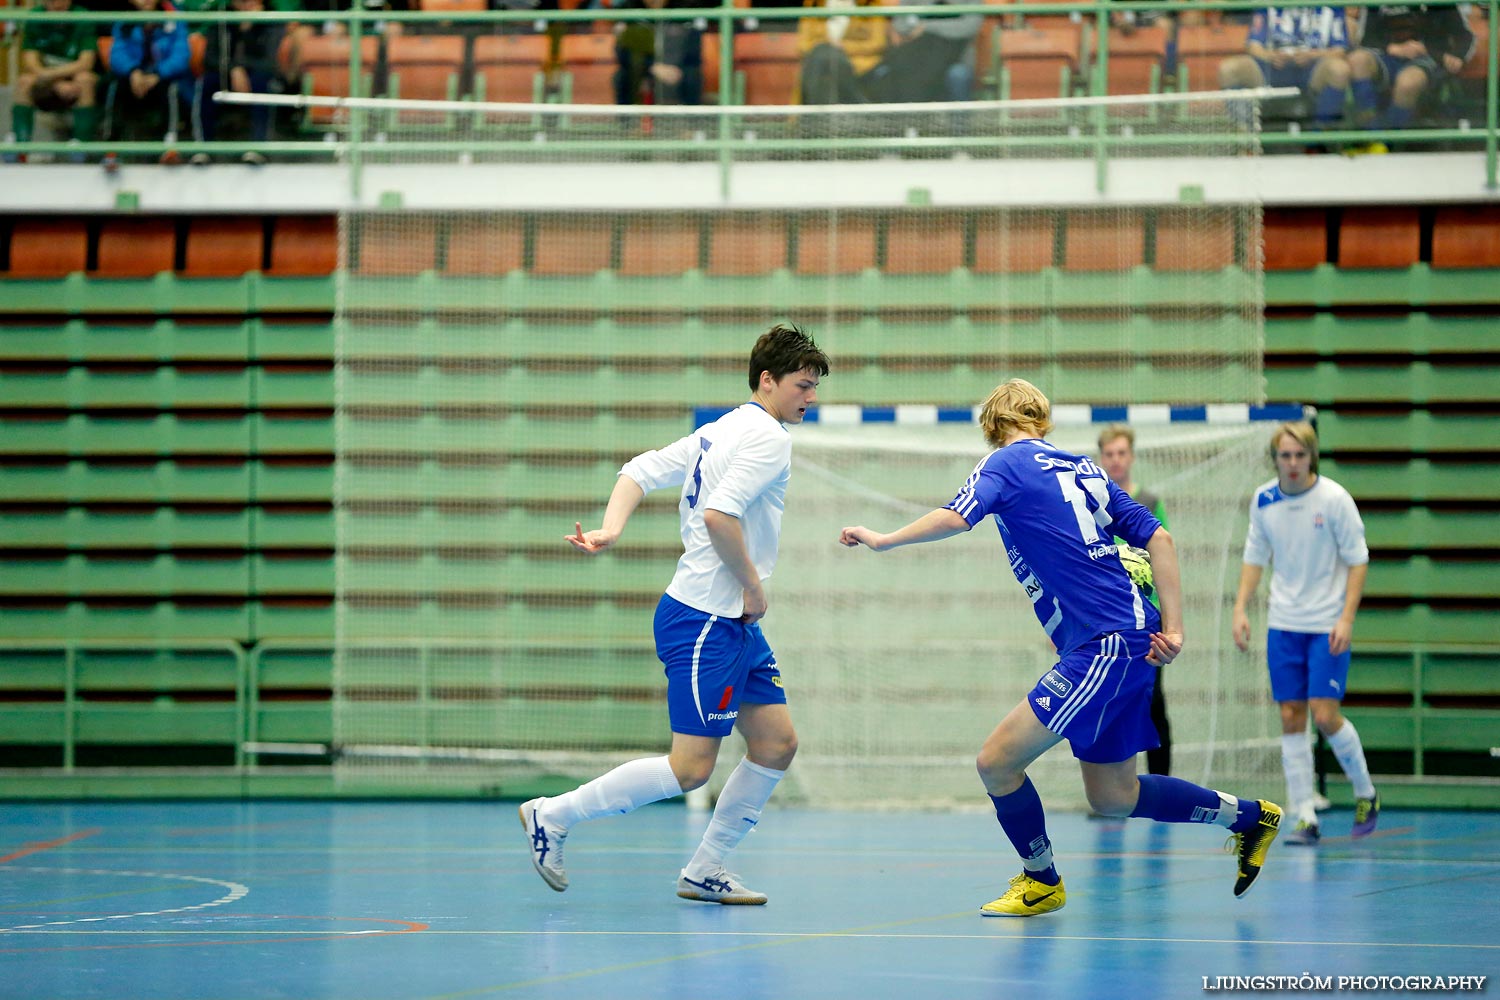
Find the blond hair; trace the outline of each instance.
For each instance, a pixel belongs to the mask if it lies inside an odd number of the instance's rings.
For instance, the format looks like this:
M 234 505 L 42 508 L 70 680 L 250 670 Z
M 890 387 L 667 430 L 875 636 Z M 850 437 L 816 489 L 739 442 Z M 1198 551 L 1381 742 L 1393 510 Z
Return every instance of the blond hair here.
M 1107 444 L 1119 438 L 1124 438 L 1133 450 L 1135 442 L 1135 432 L 1129 425 L 1121 423 L 1114 423 L 1105 428 L 1098 437 L 1097 446 L 1101 451 Z
M 1318 473 L 1318 439 L 1317 432 L 1308 420 L 1283 422 L 1277 427 L 1270 438 L 1268 453 L 1274 468 L 1280 439 L 1284 436 L 1291 436 L 1306 448 L 1310 456 L 1310 472 Z
M 982 405 L 978 421 L 987 442 L 993 447 L 1002 447 L 1007 438 L 1017 431 L 1042 438 L 1053 429 L 1049 401 L 1034 385 L 1024 379 L 1014 378 L 998 386 Z

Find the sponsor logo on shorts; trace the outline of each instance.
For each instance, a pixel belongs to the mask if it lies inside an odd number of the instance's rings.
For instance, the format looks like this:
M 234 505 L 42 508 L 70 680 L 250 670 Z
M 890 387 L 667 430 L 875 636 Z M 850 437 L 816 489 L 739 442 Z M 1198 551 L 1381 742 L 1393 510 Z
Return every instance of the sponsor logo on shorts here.
M 1072 684 L 1056 670 L 1052 669 L 1041 680 L 1042 685 L 1062 697 L 1066 697 L 1071 690 Z
M 1050 696 L 1043 696 L 1036 699 L 1036 704 L 1044 710 L 1050 711 Z
M 784 687 L 781 675 L 777 674 L 772 676 L 771 681 L 773 685 L 779 688 L 783 688 Z
M 707 714 L 707 721 L 730 721 L 736 719 L 738 715 L 738 711 L 733 711 L 729 712 L 715 712 Z

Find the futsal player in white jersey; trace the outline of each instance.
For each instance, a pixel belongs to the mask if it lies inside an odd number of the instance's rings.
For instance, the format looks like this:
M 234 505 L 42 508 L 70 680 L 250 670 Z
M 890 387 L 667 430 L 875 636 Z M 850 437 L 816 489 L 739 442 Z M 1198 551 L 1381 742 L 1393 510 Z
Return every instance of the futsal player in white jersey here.
M 1350 662 L 1352 629 L 1365 584 L 1369 558 L 1362 520 L 1352 497 L 1341 485 L 1318 473 L 1318 446 L 1315 428 L 1305 421 L 1283 423 L 1272 434 L 1269 451 L 1278 476 L 1259 487 L 1250 502 L 1250 520 L 1232 623 L 1233 637 L 1241 650 L 1248 650 L 1251 630 L 1246 606 L 1259 585 L 1267 561 L 1273 564 L 1267 619 L 1267 656 L 1273 697 L 1279 704 L 1282 723 L 1282 755 L 1289 807 L 1298 820 L 1287 842 L 1315 846 L 1321 836 L 1314 804 L 1313 752 L 1307 733 L 1308 710 L 1352 784 L 1356 802 L 1352 837 L 1368 836 L 1376 827 L 1380 806 L 1357 731 L 1341 712 Z
M 562 854 L 565 837 L 582 821 L 623 813 L 702 786 L 714 770 L 721 739 L 738 728 L 748 751 L 725 784 L 699 848 L 678 877 L 678 897 L 725 904 L 764 904 L 768 899 L 725 869 L 726 857 L 758 822 L 762 809 L 793 758 L 797 744 L 777 663 L 758 623 L 769 609 L 764 584 L 775 566 L 792 447 L 787 425 L 799 424 L 816 401 L 816 387 L 830 369 L 825 353 L 795 326 L 778 324 L 758 339 L 749 356 L 750 401 L 663 448 L 636 456 L 621 468 L 600 528 L 584 533 L 580 522 L 567 541 L 578 551 L 592 556 L 613 546 L 646 492 L 680 486 L 679 514 L 684 552 L 655 614 L 655 648 L 665 667 L 672 741 L 669 755 L 632 760 L 566 794 L 529 800 L 519 810 L 533 866 L 551 888 L 560 892 L 569 887 Z
M 1152 513 L 1132 499 L 1088 458 L 1061 450 L 1043 438 L 1052 428 L 1049 400 L 1029 382 L 1014 378 L 998 387 L 980 409 L 980 425 L 993 451 L 981 460 L 952 502 L 887 535 L 862 526 L 843 528 L 840 543 L 879 551 L 964 533 L 993 515 L 1013 571 L 1058 652 L 1059 660 L 984 741 L 976 765 L 1003 829 L 1022 859 L 1023 872 L 1011 879 L 1009 891 L 980 908 L 985 916 L 1032 916 L 1061 909 L 1067 896 L 1055 864 L 1041 800 L 1025 769 L 1044 752 L 1065 738 L 1078 759 L 1089 804 L 1100 814 L 1172 822 L 1215 823 L 1231 830 L 1238 862 L 1234 896 L 1242 896 L 1256 880 L 1279 828 L 1280 808 L 1273 803 L 1239 798 L 1166 775 L 1136 775 L 1136 753 L 1159 745 L 1149 712 L 1157 668 L 1171 662 L 1183 648 L 1182 598 L 1175 542 Z M 1115 536 L 1150 552 L 1161 611 L 1144 598 L 1119 559 Z

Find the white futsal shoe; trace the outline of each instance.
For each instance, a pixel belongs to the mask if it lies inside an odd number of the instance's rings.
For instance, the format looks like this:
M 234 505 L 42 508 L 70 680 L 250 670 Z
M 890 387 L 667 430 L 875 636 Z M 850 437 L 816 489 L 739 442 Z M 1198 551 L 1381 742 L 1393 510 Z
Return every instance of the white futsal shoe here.
M 533 867 L 550 888 L 559 892 L 565 891 L 569 884 L 564 865 L 563 847 L 567 834 L 567 829 L 543 823 L 539 815 L 539 809 L 546 798 L 536 798 L 523 803 L 518 810 L 519 819 L 528 836 L 528 848 Z
M 732 874 L 721 868 L 695 878 L 689 876 L 685 869 L 677 881 L 677 895 L 682 898 L 731 905 L 763 905 L 769 900 L 765 894 L 749 889 L 743 885 L 738 875 Z

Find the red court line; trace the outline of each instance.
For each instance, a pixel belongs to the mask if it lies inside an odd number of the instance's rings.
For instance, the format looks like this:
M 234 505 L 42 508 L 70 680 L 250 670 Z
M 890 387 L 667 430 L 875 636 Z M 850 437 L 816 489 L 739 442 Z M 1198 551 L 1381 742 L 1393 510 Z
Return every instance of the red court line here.
M 18 850 L 5 856 L 0 856 L 0 863 L 5 863 L 101 833 L 103 829 L 96 827 L 63 837 L 48 841 L 36 842 L 27 844 Z

